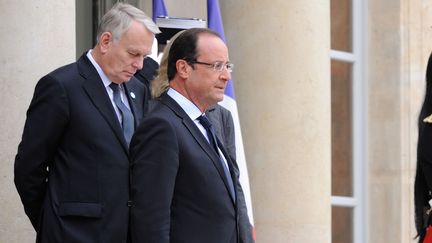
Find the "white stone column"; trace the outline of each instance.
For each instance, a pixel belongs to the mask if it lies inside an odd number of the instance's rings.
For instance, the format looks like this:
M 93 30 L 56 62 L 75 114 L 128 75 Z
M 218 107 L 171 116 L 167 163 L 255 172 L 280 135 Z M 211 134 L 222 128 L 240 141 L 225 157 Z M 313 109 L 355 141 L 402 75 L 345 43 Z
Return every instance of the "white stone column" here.
M 42 1 L 4 0 L 0 3 L 0 37 L 1 41 L 0 50 L 0 105 L 1 120 L 0 125 L 0 177 L 0 242 L 18 243 L 35 241 L 35 233 L 24 211 L 13 181 L 14 158 L 21 136 L 27 108 L 31 99 L 36 82 L 44 75 L 55 68 L 75 60 L 75 0 L 48 0 Z
M 236 65 L 233 76 L 248 166 L 257 236 L 257 242 L 270 242 L 274 243 L 299 242 L 323 243 L 331 241 L 331 188 L 330 177 L 331 173 L 330 102 L 330 59 L 329 54 L 330 44 L 329 1 L 315 0 L 308 1 L 300 0 L 280 1 L 239 0 L 235 1 L 220 1 L 224 21 L 225 33 L 230 51 L 230 58 Z

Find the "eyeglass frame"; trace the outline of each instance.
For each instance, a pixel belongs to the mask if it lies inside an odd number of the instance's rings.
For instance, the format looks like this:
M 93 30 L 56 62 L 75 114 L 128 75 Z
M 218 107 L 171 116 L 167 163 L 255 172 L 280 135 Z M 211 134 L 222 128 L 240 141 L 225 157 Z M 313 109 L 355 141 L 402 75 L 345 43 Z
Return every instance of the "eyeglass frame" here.
M 198 60 L 195 60 L 191 61 L 187 61 L 190 65 L 197 64 L 205 65 L 212 68 L 215 71 L 221 72 L 225 68 L 229 73 L 233 73 L 232 72 L 234 68 L 234 64 L 229 62 L 225 63 L 221 62 L 217 61 L 219 62 L 210 63 L 197 61 Z M 218 67 L 219 66 L 221 67 Z

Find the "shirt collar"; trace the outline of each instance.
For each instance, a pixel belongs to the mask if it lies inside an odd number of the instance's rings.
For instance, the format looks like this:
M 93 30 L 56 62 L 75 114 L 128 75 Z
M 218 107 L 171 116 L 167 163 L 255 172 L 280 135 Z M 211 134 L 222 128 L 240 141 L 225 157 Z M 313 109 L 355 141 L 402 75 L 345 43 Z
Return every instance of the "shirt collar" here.
M 99 65 L 95 60 L 91 54 L 92 50 L 91 48 L 87 53 L 86 55 L 87 57 L 96 69 L 105 87 L 108 87 L 111 83 L 110 79 L 108 78 L 102 69 Z
M 169 87 L 167 94 L 177 102 L 180 106 L 186 113 L 190 118 L 192 120 L 196 120 L 199 116 L 203 115 L 202 114 L 198 107 L 194 104 L 188 99 L 174 89 L 170 88 Z

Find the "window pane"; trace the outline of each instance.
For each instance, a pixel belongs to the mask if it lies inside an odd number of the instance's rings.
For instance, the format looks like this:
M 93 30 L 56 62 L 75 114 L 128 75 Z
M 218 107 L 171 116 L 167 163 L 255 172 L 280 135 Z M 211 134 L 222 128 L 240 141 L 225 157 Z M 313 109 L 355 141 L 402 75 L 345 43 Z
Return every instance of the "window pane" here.
M 331 0 L 331 49 L 336 50 L 348 52 L 352 52 L 352 23 L 351 0 Z
M 332 243 L 352 243 L 353 241 L 353 210 L 352 208 L 340 207 L 332 207 Z
M 332 145 L 332 196 L 352 196 L 352 189 L 353 185 L 352 176 L 352 96 L 351 89 L 352 85 L 351 64 L 338 61 L 331 61 L 331 103 Z

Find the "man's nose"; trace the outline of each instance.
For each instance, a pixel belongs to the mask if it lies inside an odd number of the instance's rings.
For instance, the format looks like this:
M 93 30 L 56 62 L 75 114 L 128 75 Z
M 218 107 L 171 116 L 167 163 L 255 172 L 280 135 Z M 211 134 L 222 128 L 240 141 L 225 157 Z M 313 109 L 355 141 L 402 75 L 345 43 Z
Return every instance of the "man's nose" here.
M 225 67 L 221 72 L 220 78 L 225 81 L 227 81 L 231 79 L 231 74 Z
M 142 57 L 137 58 L 135 61 L 134 61 L 132 65 L 134 65 L 132 66 L 138 70 L 142 69 L 144 65 L 143 66 L 144 60 L 144 58 Z

